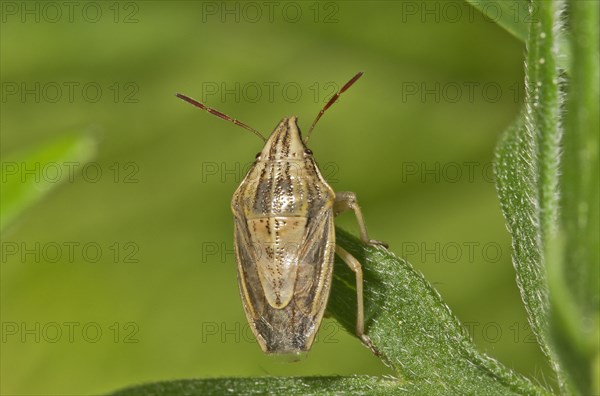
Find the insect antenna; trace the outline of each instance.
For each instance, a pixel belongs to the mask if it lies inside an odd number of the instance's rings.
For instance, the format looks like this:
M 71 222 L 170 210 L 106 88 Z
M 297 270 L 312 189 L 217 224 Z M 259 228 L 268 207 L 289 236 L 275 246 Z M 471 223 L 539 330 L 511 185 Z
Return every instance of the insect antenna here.
M 179 93 L 175 93 L 177 97 L 209 113 L 227 121 L 229 121 L 253 133 L 259 137 L 266 142 L 267 139 L 259 132 L 253 128 L 217 110 L 211 108 L 191 98 Z
M 343 92 L 345 92 L 351 86 L 362 76 L 363 72 L 359 72 L 341 88 L 341 90 L 335 94 L 323 108 L 319 113 L 316 118 L 313 122 L 304 140 L 304 143 L 307 144 L 311 133 L 315 126 L 326 110 L 334 104 Z

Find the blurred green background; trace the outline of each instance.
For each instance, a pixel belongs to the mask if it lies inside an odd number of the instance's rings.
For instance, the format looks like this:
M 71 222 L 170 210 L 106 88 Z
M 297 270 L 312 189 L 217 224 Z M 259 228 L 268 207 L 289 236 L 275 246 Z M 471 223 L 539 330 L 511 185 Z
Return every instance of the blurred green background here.
M 387 241 L 395 253 L 403 255 L 433 283 L 483 351 L 520 372 L 544 383 L 548 370 L 528 327 L 510 259 L 510 239 L 503 224 L 490 167 L 497 138 L 518 113 L 522 88 L 524 44 L 463 2 L 177 2 L 136 2 L 74 2 L 72 10 L 58 2 L 3 2 L 1 32 L 1 153 L 4 164 L 15 154 L 68 134 L 92 133 L 98 144 L 92 166 L 76 168 L 74 179 L 63 183 L 3 231 L 1 274 L 1 393 L 9 395 L 56 394 L 94 394 L 148 381 L 219 376 L 388 374 L 388 370 L 355 339 L 327 318 L 309 356 L 300 363 L 285 363 L 264 355 L 248 331 L 238 292 L 232 242 L 231 196 L 262 143 L 253 135 L 175 99 L 175 91 L 190 95 L 268 134 L 284 115 L 296 115 L 306 131 L 325 101 L 358 70 L 366 74 L 324 115 L 311 139 L 311 148 L 334 189 L 356 191 L 372 237 Z M 356 232 L 357 226 L 348 213 L 337 224 Z

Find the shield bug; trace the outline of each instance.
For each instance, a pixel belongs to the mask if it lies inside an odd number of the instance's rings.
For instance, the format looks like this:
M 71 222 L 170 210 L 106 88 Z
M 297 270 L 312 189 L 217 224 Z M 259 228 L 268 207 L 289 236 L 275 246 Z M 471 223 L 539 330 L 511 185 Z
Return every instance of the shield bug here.
M 263 351 L 267 353 L 298 354 L 309 350 L 320 325 L 326 307 L 331 286 L 334 257 L 335 253 L 355 272 L 357 297 L 356 335 L 372 348 L 369 338 L 364 334 L 363 285 L 361 265 L 350 253 L 335 243 L 334 216 L 348 210 L 354 211 L 359 226 L 361 239 L 364 243 L 385 245 L 381 242 L 369 239 L 362 213 L 353 192 L 334 192 L 322 176 L 307 143 L 313 129 L 326 110 L 352 85 L 362 76 L 362 71 L 344 85 L 329 101 L 318 114 L 303 140 L 295 116 L 283 117 L 267 140 L 261 133 L 245 124 L 182 94 L 176 96 L 197 107 L 246 129 L 258 136 L 265 142 L 248 173 L 235 192 L 231 204 L 234 217 L 234 244 L 237 263 L 239 287 L 245 313 L 251 328 Z

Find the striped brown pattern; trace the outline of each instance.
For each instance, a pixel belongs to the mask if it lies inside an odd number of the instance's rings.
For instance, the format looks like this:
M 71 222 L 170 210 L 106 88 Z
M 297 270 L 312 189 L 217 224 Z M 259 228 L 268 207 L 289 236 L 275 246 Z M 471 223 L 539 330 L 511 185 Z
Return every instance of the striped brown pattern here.
M 332 208 L 336 195 L 322 177 L 312 156 L 307 150 L 302 140 L 296 117 L 286 117 L 278 124 L 243 181 L 234 194 L 232 204 L 235 226 L 235 248 L 238 267 L 238 279 L 245 312 L 252 329 L 263 351 L 273 353 L 298 353 L 309 350 L 320 323 L 327 303 L 332 273 L 335 243 Z

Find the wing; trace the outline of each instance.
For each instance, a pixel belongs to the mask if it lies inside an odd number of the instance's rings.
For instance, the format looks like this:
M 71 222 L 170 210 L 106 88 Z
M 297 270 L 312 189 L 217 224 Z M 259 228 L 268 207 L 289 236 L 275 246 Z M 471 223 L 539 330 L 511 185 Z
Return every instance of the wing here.
M 304 315 L 320 320 L 324 312 L 329 294 L 335 251 L 335 231 L 332 210 L 326 210 L 320 216 L 311 219 L 312 223 L 307 228 L 308 232 L 299 254 L 299 262 L 296 277 L 296 283 L 294 297 L 295 304 Z
M 310 158 L 293 164 L 300 175 L 291 174 L 292 161 L 260 161 L 256 162 L 234 194 L 232 204 L 235 222 L 235 249 L 238 268 L 238 277 L 244 309 L 254 334 L 265 352 L 283 353 L 307 351 L 311 346 L 324 312 L 329 294 L 335 246 L 332 206 L 336 195 L 322 178 L 313 160 Z
M 257 253 L 253 251 L 250 239 L 250 234 L 246 222 L 236 216 L 234 222 L 234 248 L 236 257 L 238 272 L 238 279 L 242 301 L 248 321 L 251 323 L 259 319 L 264 312 L 267 302 L 264 294 L 260 286 L 260 279 L 256 265 L 255 266 Z
M 259 343 L 265 352 L 288 353 L 307 351 L 312 344 L 322 318 L 329 294 L 333 265 L 335 236 L 331 209 L 326 209 L 320 216 L 304 219 L 306 226 L 299 243 L 279 257 L 294 263 L 277 271 L 278 263 L 275 250 L 272 261 L 268 259 L 268 246 L 264 247 L 256 242 L 256 231 L 253 227 L 258 219 L 244 221 L 236 215 L 235 224 L 235 249 L 238 267 L 238 277 L 241 295 L 246 316 Z M 280 223 L 284 221 L 289 223 L 302 218 L 278 218 Z M 267 224 L 265 218 L 263 222 L 258 224 Z M 299 232 L 294 228 L 293 233 Z

